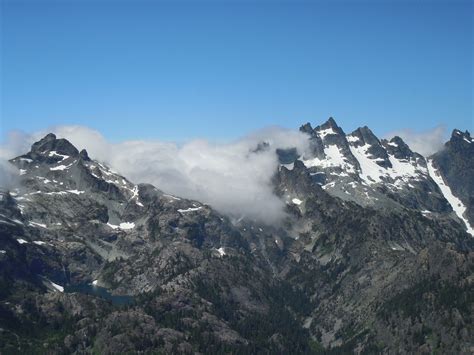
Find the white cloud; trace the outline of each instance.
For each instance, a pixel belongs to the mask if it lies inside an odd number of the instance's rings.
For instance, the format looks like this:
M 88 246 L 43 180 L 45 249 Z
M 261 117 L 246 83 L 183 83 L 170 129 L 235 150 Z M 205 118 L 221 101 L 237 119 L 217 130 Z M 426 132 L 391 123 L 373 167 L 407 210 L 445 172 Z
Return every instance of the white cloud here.
M 278 166 L 278 160 L 274 149 L 295 147 L 302 153 L 307 150 L 308 137 L 300 132 L 274 127 L 261 130 L 236 141 L 224 144 L 211 142 L 204 140 L 194 140 L 182 145 L 160 141 L 126 141 L 118 143 L 109 142 L 98 132 L 89 128 L 80 126 L 59 126 L 47 131 L 38 132 L 28 136 L 11 137 L 13 149 L 8 150 L 9 158 L 29 151 L 29 146 L 50 131 L 56 134 L 58 138 L 66 138 L 79 149 L 86 148 L 90 157 L 106 163 L 112 168 L 136 183 L 146 182 L 154 185 L 165 192 L 207 203 L 223 213 L 238 217 L 243 215 L 273 223 L 283 216 L 284 204 L 274 195 L 271 180 Z M 255 153 L 251 152 L 263 141 L 270 143 L 270 149 Z
M 30 136 L 19 131 L 11 131 L 7 136 L 4 144 L 0 145 L 0 188 L 12 189 L 18 185 L 18 170 L 11 165 L 8 160 L 24 152 L 29 151 L 32 142 L 32 138 Z
M 410 129 L 405 129 L 397 131 L 391 132 L 385 135 L 385 138 L 389 139 L 395 136 L 399 136 L 407 143 L 411 150 L 419 153 L 426 157 L 440 150 L 446 140 L 446 128 L 440 125 L 429 130 L 418 132 L 416 132 Z

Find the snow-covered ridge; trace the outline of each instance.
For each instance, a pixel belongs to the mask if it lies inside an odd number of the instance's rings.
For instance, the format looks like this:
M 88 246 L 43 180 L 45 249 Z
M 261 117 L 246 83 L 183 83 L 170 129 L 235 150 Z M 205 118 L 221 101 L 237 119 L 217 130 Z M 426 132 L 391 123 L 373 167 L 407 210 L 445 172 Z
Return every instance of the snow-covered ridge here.
M 412 181 L 420 181 L 428 177 L 425 160 L 420 155 L 411 152 L 400 146 L 398 141 L 380 141 L 367 127 L 359 128 L 350 134 L 346 135 L 338 128 L 334 120 L 330 120 L 312 131 L 322 140 L 314 140 L 314 144 L 318 147 L 314 156 L 306 156 L 301 159 L 312 175 L 319 172 L 324 173 L 326 181 L 325 188 L 337 187 L 342 180 L 345 185 L 351 180 L 367 185 L 385 185 L 393 191 L 406 187 L 413 188 Z M 337 135 L 337 139 L 329 139 L 331 135 Z M 334 180 L 337 184 L 331 184 Z M 328 128 L 319 128 L 329 126 Z
M 427 169 L 412 160 L 398 159 L 395 156 L 388 154 L 389 160 L 392 166 L 391 168 L 385 168 L 377 164 L 380 159 L 375 159 L 370 157 L 368 150 L 371 146 L 367 144 L 363 146 L 355 147 L 351 145 L 350 149 L 352 153 L 358 161 L 361 169 L 359 176 L 368 184 L 378 183 L 388 179 L 395 180 L 393 181 L 400 180 L 395 184 L 407 183 L 408 185 L 410 179 L 418 180 L 427 174 Z

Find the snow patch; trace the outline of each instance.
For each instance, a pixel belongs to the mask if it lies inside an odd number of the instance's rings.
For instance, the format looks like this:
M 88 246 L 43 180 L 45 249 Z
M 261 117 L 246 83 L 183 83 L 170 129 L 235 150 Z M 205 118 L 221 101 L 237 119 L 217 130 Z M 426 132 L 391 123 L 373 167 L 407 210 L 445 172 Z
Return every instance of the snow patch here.
M 108 223 L 107 224 L 109 227 L 115 230 L 115 229 L 128 230 L 135 228 L 135 223 L 133 222 L 123 222 L 118 225 L 115 225 Z
M 364 146 L 356 147 L 350 146 L 350 149 L 355 158 L 358 160 L 361 170 L 360 178 L 366 182 L 366 183 L 371 184 L 382 181 L 380 177 L 384 172 L 384 169 L 380 166 L 372 159 L 369 158 L 367 151 L 372 145 L 366 144 Z
M 75 162 L 74 162 L 70 164 L 66 166 L 67 165 L 60 165 L 55 167 L 51 167 L 50 170 L 53 171 L 62 171 L 70 168 Z
M 292 203 L 296 205 L 300 205 L 302 202 L 301 200 L 297 198 L 293 198 L 292 201 Z
M 177 210 L 178 212 L 183 214 L 184 213 L 192 212 L 197 211 L 203 208 L 201 207 L 194 207 L 196 208 L 180 209 Z
M 356 142 L 360 141 L 359 137 L 350 135 L 347 135 L 346 138 L 347 141 L 350 142 Z
M 60 292 L 64 292 L 64 287 L 54 283 L 50 281 L 50 282 L 53 287 L 54 288 L 58 291 Z
M 321 130 L 317 132 L 320 137 L 323 138 L 327 136 L 328 135 L 335 135 L 338 133 L 334 131 L 332 127 L 330 127 L 327 129 Z
M 29 243 L 29 242 L 21 238 L 17 239 L 17 242 L 20 244 L 25 244 Z
M 226 255 L 225 251 L 223 247 L 219 247 L 221 248 L 216 249 L 220 256 L 221 257 L 225 255 Z
M 324 151 L 326 158 L 324 159 L 314 158 L 306 160 L 303 160 L 304 165 L 308 168 L 317 166 L 325 168 L 332 167 L 340 167 L 344 169 L 349 172 L 354 172 L 354 167 L 350 164 L 349 164 L 337 145 L 329 145 L 324 147 Z
M 133 222 L 122 222 L 124 223 L 120 223 L 119 228 L 123 230 L 129 230 L 135 228 L 135 223 Z
M 67 192 L 72 193 L 77 195 L 85 193 L 85 191 L 73 190 L 67 190 Z
M 392 166 L 391 168 L 384 168 L 377 164 L 377 161 L 384 161 L 379 158 L 375 159 L 371 158 L 368 150 L 372 145 L 366 144 L 363 146 L 357 147 L 349 146 L 352 153 L 358 161 L 361 169 L 361 173 L 360 175 L 361 179 L 369 185 L 382 182 L 382 178 L 390 178 L 394 180 L 397 180 L 395 188 L 399 189 L 401 184 L 408 183 L 409 179 L 417 179 L 428 172 L 423 168 L 425 167 L 418 166 L 415 162 L 404 159 L 398 159 L 391 155 L 389 155 L 389 160 Z
M 474 236 L 474 229 L 469 222 L 464 216 L 466 209 L 464 205 L 461 200 L 454 196 L 450 188 L 444 181 L 442 177 L 438 171 L 434 168 L 432 160 L 428 160 L 427 162 L 429 173 L 432 178 L 438 186 L 446 199 L 449 202 L 457 216 L 465 223 L 467 232 L 473 236 Z
M 30 221 L 32 222 L 29 222 L 29 226 L 38 227 L 45 228 L 46 230 L 47 226 L 45 224 L 34 222 Z
M 60 154 L 55 151 L 50 151 L 48 155 L 51 157 L 56 156 L 58 156 L 62 158 L 61 162 L 62 161 L 64 161 L 64 160 L 69 158 L 69 156 L 67 155 Z
M 114 225 L 110 223 L 107 223 L 107 227 L 108 226 L 113 229 L 114 229 L 114 230 L 119 228 L 119 226 L 118 225 Z

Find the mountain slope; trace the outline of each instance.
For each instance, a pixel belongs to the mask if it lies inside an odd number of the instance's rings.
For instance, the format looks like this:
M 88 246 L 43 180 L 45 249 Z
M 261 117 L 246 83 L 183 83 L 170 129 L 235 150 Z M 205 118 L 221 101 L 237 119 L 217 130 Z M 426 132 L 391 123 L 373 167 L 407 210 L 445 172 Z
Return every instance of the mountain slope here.
M 395 137 L 390 140 L 379 140 L 368 127 L 359 128 L 347 136 L 331 117 L 327 122 L 313 129 L 309 123 L 301 127 L 301 131 L 309 134 L 312 150 L 309 155 L 300 158 L 314 180 L 332 195 L 345 200 L 353 201 L 362 206 L 369 206 L 391 210 L 408 208 L 420 211 L 435 218 L 459 218 L 437 183 L 437 175 L 430 171 L 427 159 L 411 150 L 400 137 Z M 473 180 L 469 180 L 471 168 L 464 169 L 454 168 L 459 170 L 452 172 L 452 183 L 456 196 L 466 196 L 465 200 L 469 205 L 470 187 L 455 187 L 459 186 L 471 186 Z M 466 166 L 473 167 L 471 146 L 467 143 L 470 137 L 457 139 L 462 144 L 469 145 L 466 151 L 450 147 L 459 147 L 451 143 L 447 143 L 448 148 L 435 155 L 437 161 L 445 161 L 449 165 L 451 151 L 464 152 L 458 159 Z
M 148 184 L 134 184 L 62 139 L 50 134 L 32 146 L 31 151 L 10 161 L 19 169 L 19 188 L 0 194 L 0 348 L 3 352 L 22 353 L 41 349 L 50 353 L 116 353 L 133 352 L 196 353 L 308 353 L 360 351 L 365 352 L 469 352 L 473 346 L 473 240 L 432 177 L 425 158 L 415 153 L 399 138 L 380 140 L 365 126 L 348 135 L 332 119 L 314 129 L 308 124 L 300 129 L 310 135 L 312 149 L 308 156 L 299 157 L 293 149 L 273 178 L 275 192 L 286 204 L 286 218 L 278 225 L 266 225 L 254 220 L 232 221 L 207 205 L 167 194 Z
M 458 130 L 454 130 L 450 140 L 445 144 L 443 149 L 430 157 L 432 172 L 441 179 L 437 182 L 441 186 L 446 186 L 446 195 L 450 196 L 450 203 L 457 214 L 464 222 L 471 235 L 474 235 L 474 187 L 472 181 L 474 181 L 474 144 L 469 132 L 462 132 Z

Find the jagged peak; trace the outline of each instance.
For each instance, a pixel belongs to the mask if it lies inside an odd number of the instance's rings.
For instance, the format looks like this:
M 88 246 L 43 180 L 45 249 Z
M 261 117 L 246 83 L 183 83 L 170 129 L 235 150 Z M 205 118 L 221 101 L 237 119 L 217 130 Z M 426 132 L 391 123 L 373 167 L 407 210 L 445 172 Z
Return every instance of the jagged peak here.
M 340 128 L 333 117 L 329 117 L 329 118 L 326 122 L 321 125 L 315 128 L 318 129 L 323 129 L 332 128 L 336 130 L 340 129 Z
M 389 140 L 384 139 L 381 143 L 386 148 L 387 152 L 394 155 L 398 159 L 408 159 L 414 156 L 418 156 L 418 153 L 413 152 L 407 144 L 403 140 L 400 136 L 395 136 Z
M 472 143 L 472 139 L 469 131 L 467 130 L 464 132 L 461 131 L 457 129 L 454 129 L 451 136 L 451 141 L 460 140 L 462 140 L 468 143 Z
M 368 126 L 364 126 L 358 128 L 351 133 L 350 136 L 357 137 L 360 139 L 361 143 L 365 144 L 374 145 L 379 145 L 380 141 L 377 137 L 370 129 Z
M 393 136 L 395 137 L 391 138 L 389 142 L 396 145 L 397 147 L 402 148 L 409 148 L 409 147 L 400 136 Z
M 43 155 L 49 152 L 55 152 L 59 154 L 62 154 L 75 157 L 79 155 L 79 150 L 67 140 L 63 138 L 57 139 L 55 134 L 49 133 L 43 138 L 39 141 L 34 143 L 31 148 L 30 154 L 35 155 Z
M 328 117 L 330 118 L 326 121 L 325 125 L 326 124 L 334 128 L 335 128 L 339 127 L 336 122 L 334 118 L 332 117 Z
M 86 149 L 82 149 L 79 154 L 81 158 L 85 161 L 90 161 L 90 159 L 88 155 L 88 153 Z
M 312 126 L 308 121 L 307 123 L 301 126 L 299 130 L 300 130 L 300 132 L 311 134 L 313 132 L 313 128 Z
M 320 132 L 324 131 L 327 132 L 323 135 L 322 139 L 323 137 L 329 134 L 345 136 L 345 134 L 341 127 L 339 127 L 333 117 L 329 117 L 329 119 L 324 123 L 314 128 L 314 132 Z

